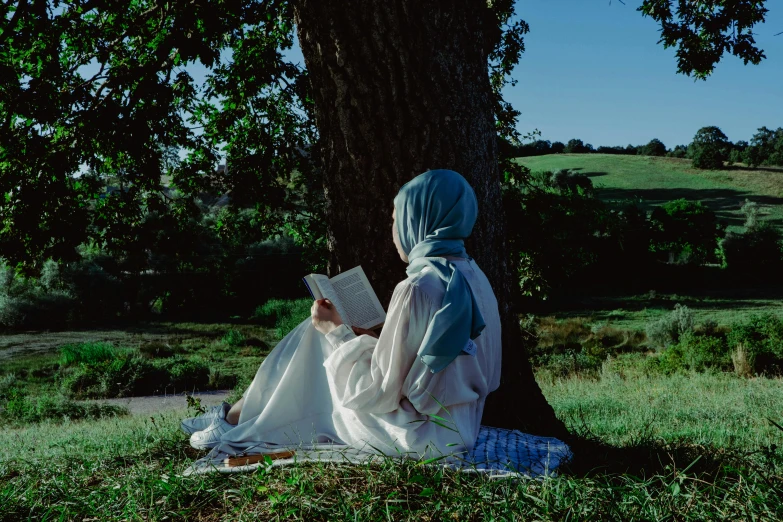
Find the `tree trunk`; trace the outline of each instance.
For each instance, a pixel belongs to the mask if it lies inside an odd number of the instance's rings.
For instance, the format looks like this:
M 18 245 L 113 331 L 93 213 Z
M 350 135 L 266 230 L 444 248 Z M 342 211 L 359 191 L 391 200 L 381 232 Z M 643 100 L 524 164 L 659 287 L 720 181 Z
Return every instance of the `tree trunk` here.
M 312 85 L 324 173 L 331 274 L 362 264 L 382 300 L 388 300 L 396 283 L 405 278 L 404 267 L 393 246 L 391 230 L 393 199 L 402 184 L 428 169 L 443 168 L 461 172 L 476 190 L 480 216 L 467 248 L 488 277 L 498 298 L 503 325 L 503 369 L 500 389 L 489 396 L 483 423 L 541 434 L 565 436 L 565 429 L 555 416 L 534 379 L 510 298 L 514 278 L 506 263 L 505 224 L 497 162 L 497 138 L 488 73 L 485 31 L 497 30 L 497 22 L 483 0 L 455 0 L 448 2 L 429 0 L 295 0 L 295 19 L 300 43 Z

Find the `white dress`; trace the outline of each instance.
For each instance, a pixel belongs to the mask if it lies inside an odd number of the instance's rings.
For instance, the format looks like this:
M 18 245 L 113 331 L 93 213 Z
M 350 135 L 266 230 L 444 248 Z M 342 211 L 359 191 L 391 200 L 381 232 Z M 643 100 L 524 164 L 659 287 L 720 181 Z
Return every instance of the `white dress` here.
M 426 269 L 398 284 L 391 299 L 385 324 L 379 339 L 365 335 L 357 336 L 344 325 L 325 335 L 319 333 L 308 318 L 285 337 L 266 358 L 246 392 L 238 425 L 222 436 L 220 449 L 227 452 L 250 451 L 254 448 L 319 446 L 328 443 L 337 446 L 361 447 L 390 455 L 405 454 L 416 459 L 472 450 L 478 434 L 486 396 L 499 387 L 501 363 L 501 332 L 497 301 L 486 277 L 474 261 L 465 259 L 453 261 L 469 282 L 487 326 L 475 341 L 475 356 L 463 353 L 439 373 L 434 373 L 416 356 L 430 319 L 440 307 L 445 291 L 444 283 L 432 272 Z

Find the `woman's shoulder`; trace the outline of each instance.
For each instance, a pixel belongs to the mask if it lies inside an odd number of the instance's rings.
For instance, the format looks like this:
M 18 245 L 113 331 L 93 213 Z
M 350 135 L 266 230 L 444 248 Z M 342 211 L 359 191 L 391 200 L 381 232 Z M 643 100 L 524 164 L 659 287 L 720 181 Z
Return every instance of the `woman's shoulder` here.
M 410 276 L 398 284 L 395 293 L 408 293 L 413 296 L 425 298 L 433 303 L 440 303 L 445 293 L 445 288 L 443 282 L 438 275 L 428 268 L 426 268 Z

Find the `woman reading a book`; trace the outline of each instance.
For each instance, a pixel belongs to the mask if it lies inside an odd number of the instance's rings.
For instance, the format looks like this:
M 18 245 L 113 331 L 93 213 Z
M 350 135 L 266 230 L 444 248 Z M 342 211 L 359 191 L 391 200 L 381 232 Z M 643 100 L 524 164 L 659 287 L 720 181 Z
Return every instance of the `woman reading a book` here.
M 229 454 L 267 450 L 277 447 L 318 447 L 322 445 L 360 447 L 373 452 L 427 458 L 472 449 L 477 437 L 486 396 L 499 386 L 501 359 L 501 334 L 497 302 L 486 276 L 464 249 L 464 239 L 470 235 L 477 216 L 477 203 L 474 191 L 462 176 L 450 170 L 433 170 L 420 175 L 402 187 L 394 201 L 392 237 L 402 260 L 408 264 L 407 278 L 398 284 L 389 304 L 386 321 L 379 337 L 349 329 L 329 300 L 317 300 L 312 306 L 312 316 L 287 335 L 268 355 L 240 401 L 233 406 L 225 404 L 204 415 L 183 422 L 183 429 L 191 433 L 191 444 L 198 448 L 216 448 Z

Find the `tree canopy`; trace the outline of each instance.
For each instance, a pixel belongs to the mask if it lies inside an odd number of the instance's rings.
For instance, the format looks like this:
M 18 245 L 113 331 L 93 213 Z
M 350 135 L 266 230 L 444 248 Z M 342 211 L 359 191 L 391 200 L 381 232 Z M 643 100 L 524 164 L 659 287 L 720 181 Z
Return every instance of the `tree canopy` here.
M 149 211 L 172 212 L 175 217 L 193 213 L 192 199 L 207 193 L 230 192 L 237 205 L 256 208 L 264 220 L 257 225 L 268 231 L 287 229 L 304 244 L 316 245 L 323 234 L 313 216 L 320 197 L 319 138 L 312 117 L 312 98 L 306 69 L 285 59 L 282 51 L 293 45 L 293 1 L 227 0 L 206 3 L 145 1 L 109 2 L 98 0 L 17 1 L 0 2 L 0 250 L 9 262 L 26 271 L 37 272 L 45 259 L 72 259 L 79 244 L 91 241 L 113 251 L 140 250 L 142 216 Z M 646 0 L 638 10 L 660 23 L 662 44 L 677 47 L 678 72 L 705 79 L 725 52 L 749 62 L 758 63 L 765 55 L 756 46 L 751 29 L 765 20 L 765 2 L 748 0 Z M 499 95 L 523 51 L 527 24 L 516 15 L 513 0 L 492 1 L 487 10 L 495 30 L 488 32 L 488 64 L 498 133 L 515 142 L 517 111 Z M 206 79 L 199 83 L 188 73 L 188 65 L 199 62 L 209 70 Z M 176 191 L 162 191 L 161 174 Z M 229 168 L 216 170 L 223 157 Z
M 694 137 L 693 141 L 689 147 L 689 153 L 693 161 L 693 166 L 697 168 L 706 169 L 721 169 L 724 165 L 724 161 L 728 160 L 730 151 L 731 145 L 726 135 L 717 126 L 710 126 L 699 129 Z

